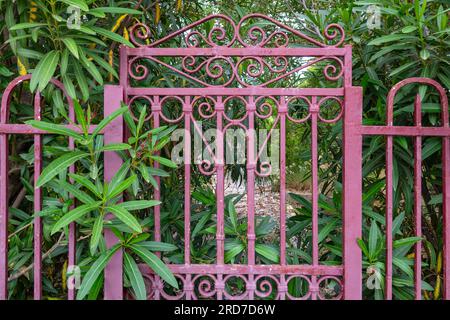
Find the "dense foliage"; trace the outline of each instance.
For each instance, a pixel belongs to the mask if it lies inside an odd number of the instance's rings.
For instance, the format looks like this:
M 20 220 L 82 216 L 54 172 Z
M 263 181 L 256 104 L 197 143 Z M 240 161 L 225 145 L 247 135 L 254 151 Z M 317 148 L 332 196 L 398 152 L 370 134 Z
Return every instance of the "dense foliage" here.
M 1 92 L 15 76 L 33 73 L 32 81 L 16 92 L 12 103 L 10 123 L 22 123 L 33 118 L 30 90 L 41 90 L 46 100 L 42 123 L 30 122 L 34 126 L 74 138 L 78 149 L 68 154 L 67 139 L 52 135 L 44 136 L 45 168 L 40 183 L 44 188 L 44 210 L 40 213 L 44 219 L 44 295 L 48 298 L 63 298 L 66 293 L 65 279 L 67 266 L 67 224 L 76 220 L 82 226 L 78 233 L 77 259 L 83 269 L 83 290 L 79 290 L 79 298 L 97 298 L 101 292 L 102 275 L 89 273 L 93 265 L 104 266 L 112 253 L 105 248 L 102 230 L 107 227 L 114 231 L 126 253 L 124 261 L 125 282 L 138 298 L 145 298 L 145 286 L 135 261 L 145 262 L 176 288 L 177 282 L 153 251 L 164 251 L 162 261 L 179 263 L 183 262 L 183 186 L 180 182 L 181 172 L 170 160 L 170 127 L 151 132 L 148 122 L 144 124 L 145 108 L 138 110 L 139 120 L 135 122 L 125 110 L 121 110 L 132 135 L 127 144 L 103 146 L 102 138 L 86 131 L 91 122 L 98 123 L 103 119 L 102 101 L 103 85 L 118 81 L 118 44 L 130 45 L 128 30 L 137 20 L 149 25 L 154 40 L 211 13 L 224 13 L 237 20 L 249 12 L 262 12 L 288 24 L 294 23 L 307 34 L 320 39 L 327 24 L 340 23 L 346 31 L 346 43 L 353 45 L 353 84 L 362 86 L 364 91 L 363 121 L 368 124 L 384 124 L 386 96 L 392 85 L 405 78 L 415 76 L 431 77 L 450 90 L 448 3 L 444 0 L 316 1 L 298 0 L 263 2 L 245 1 L 132 0 L 128 1 L 53 0 L 0 0 L 1 54 L 0 58 Z M 11 297 L 25 299 L 32 296 L 33 223 L 33 138 L 11 136 L 11 180 L 10 193 L 9 260 Z M 410 139 L 399 137 L 394 139 L 394 187 L 395 191 L 394 254 L 394 296 L 398 299 L 411 299 L 413 295 L 413 244 L 420 240 L 414 237 L 413 201 L 413 144 Z M 422 171 L 423 207 L 423 294 L 425 299 L 439 299 L 442 295 L 442 225 L 441 144 L 439 139 L 428 138 L 423 141 Z M 341 148 L 342 140 L 339 123 L 333 126 L 321 124 L 319 145 L 321 189 L 319 226 L 320 262 L 326 264 L 340 264 L 342 259 Z M 385 265 L 385 225 L 384 158 L 385 142 L 381 137 L 364 140 L 363 238 L 359 241 L 364 257 L 364 281 L 378 269 L 377 279 L 383 284 Z M 288 183 L 292 191 L 290 201 L 297 209 L 288 221 L 288 263 L 311 263 L 311 205 L 309 196 L 297 192 L 308 188 L 310 176 L 310 145 L 299 142 L 310 136 L 310 127 L 288 127 Z M 209 180 L 199 174 L 193 176 L 192 237 L 192 263 L 214 263 L 216 199 Z M 395 110 L 395 124 L 412 125 L 414 96 L 419 91 L 423 102 L 423 125 L 436 126 L 440 123 L 439 100 L 435 91 L 425 87 L 409 86 L 400 91 Z M 246 262 L 246 217 L 238 215 L 235 207 L 242 195 L 235 194 L 226 197 L 226 262 Z M 260 263 L 275 263 L 279 261 L 277 224 L 270 216 L 257 217 L 257 258 Z M 83 133 L 63 132 L 54 125 L 70 122 L 65 99 L 48 81 L 52 77 L 62 80 L 71 97 L 82 102 L 83 108 L 76 103 L 77 119 Z M 153 194 L 156 176 L 162 177 L 162 243 L 151 242 L 153 221 L 151 210 Z M 103 185 L 102 153 L 116 151 L 126 160 L 119 176 L 108 185 Z M 381 13 L 380 28 L 368 29 L 368 7 L 378 5 Z M 70 5 L 78 6 L 82 12 L 80 29 L 69 28 L 67 22 L 74 17 L 67 10 Z M 383 288 L 372 290 L 365 286 L 364 298 L 383 299 Z M 323 82 L 311 72 L 301 86 L 324 86 Z M 227 169 L 235 181 L 246 181 L 238 166 Z M 288 288 L 299 296 L 304 288 L 300 282 Z M 116 214 L 116 221 L 104 221 L 105 209 Z M 66 169 L 71 164 L 76 164 L 76 173 L 69 175 Z M 154 161 L 162 163 L 164 170 L 151 168 Z M 73 197 L 83 204 L 72 211 Z M 62 158 L 65 164 L 55 171 L 55 162 Z M 121 204 L 115 202 L 121 194 L 127 201 Z M 278 182 L 274 178 L 271 182 L 275 189 Z

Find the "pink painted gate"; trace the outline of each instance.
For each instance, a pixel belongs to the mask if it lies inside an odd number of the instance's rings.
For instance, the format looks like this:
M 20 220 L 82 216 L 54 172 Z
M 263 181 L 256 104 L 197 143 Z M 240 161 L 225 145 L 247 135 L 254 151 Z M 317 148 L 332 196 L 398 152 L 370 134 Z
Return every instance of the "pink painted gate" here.
M 416 146 L 420 146 L 422 135 L 443 137 L 443 186 L 445 220 L 444 279 L 445 299 L 450 295 L 449 261 L 450 169 L 448 109 L 447 97 L 441 86 L 432 80 L 420 78 L 404 80 L 389 93 L 387 126 L 362 126 L 362 88 L 352 86 L 352 47 L 344 44 L 344 33 L 340 25 L 330 25 L 325 30 L 323 39 L 319 41 L 277 21 L 259 14 L 250 14 L 236 23 L 224 14 L 209 16 L 152 43 L 149 28 L 139 24 L 131 28 L 130 37 L 136 48 L 120 47 L 120 85 L 105 87 L 105 116 L 118 108 L 123 100 L 133 112 L 138 102 L 152 111 L 146 120 L 154 127 L 173 124 L 185 129 L 185 137 L 196 131 L 213 159 L 193 164 L 191 138 L 184 139 L 184 263 L 169 265 L 181 284 L 179 292 L 167 292 L 163 282 L 146 267 L 141 266 L 148 284 L 150 299 L 259 299 L 271 296 L 277 299 L 326 299 L 322 289 L 330 280 L 340 287 L 333 298 L 358 299 L 362 297 L 362 255 L 356 240 L 361 237 L 362 213 L 362 138 L 367 135 L 387 135 L 387 206 L 386 219 L 387 243 L 386 298 L 392 298 L 392 137 L 396 135 L 414 136 Z M 312 260 L 310 264 L 290 264 L 287 260 L 286 133 L 288 126 L 310 126 L 311 142 Z M 320 123 L 334 124 L 340 121 L 343 125 L 343 188 L 342 211 L 343 257 L 341 266 L 321 264 L 319 248 L 319 177 L 318 130 Z M 269 137 L 276 127 L 280 135 L 279 178 L 280 198 L 279 215 L 279 264 L 264 264 L 256 257 L 255 206 L 256 180 L 272 173 L 272 164 L 261 160 L 254 131 L 258 128 L 258 120 L 273 119 Z M 224 134 L 231 127 L 240 128 L 246 132 L 247 260 L 246 264 L 230 264 L 225 261 L 225 189 L 226 171 Z M 35 138 L 35 177 L 39 176 L 42 164 L 41 155 L 42 132 L 22 124 L 8 124 L 10 94 L 17 84 L 30 78 L 26 76 L 16 79 L 7 89 L 2 97 L 0 131 L 0 299 L 7 298 L 8 270 L 7 266 L 8 238 L 8 136 L 14 134 L 33 134 Z M 191 178 L 195 169 L 203 175 L 214 177 L 217 204 L 215 264 L 200 264 L 191 262 Z M 420 122 L 420 98 L 416 102 L 416 127 L 395 127 L 392 122 L 394 96 L 399 87 L 411 81 L 433 85 L 441 93 L 442 128 L 424 128 Z M 123 299 L 122 253 L 118 252 L 105 271 L 105 299 Z M 41 220 L 35 217 L 34 294 L 36 299 L 41 299 Z M 127 134 L 119 118 L 104 130 L 105 143 L 122 142 Z M 415 165 L 416 183 L 416 234 L 420 237 L 420 148 L 417 148 Z M 217 133 L 217 144 L 213 153 L 198 124 L 200 120 L 213 123 Z M 121 164 L 120 156 L 110 153 L 105 156 L 105 180 L 110 179 Z M 297 298 L 288 293 L 288 286 L 296 278 L 307 284 L 306 294 Z M 154 208 L 154 241 L 161 241 L 161 208 Z M 417 254 L 422 250 L 420 242 L 416 247 L 416 297 L 420 298 L 421 265 Z M 71 225 L 69 241 L 69 264 L 75 264 L 75 225 Z M 323 111 L 331 101 L 341 109 L 331 118 L 325 117 Z M 228 287 L 231 279 L 240 279 L 243 285 L 238 294 Z M 41 210 L 41 190 L 35 189 L 35 211 Z M 306 112 L 291 112 L 294 102 L 306 105 Z M 40 94 L 35 97 L 35 118 L 40 119 Z M 304 77 L 305 72 L 313 72 L 320 80 L 307 82 Z M 105 237 L 109 246 L 116 242 L 114 234 L 106 232 Z M 154 198 L 163 201 L 159 188 L 154 191 Z M 69 290 L 69 299 L 74 299 L 74 290 Z M 60 83 L 54 79 L 54 84 L 64 90 Z M 240 113 L 235 110 L 236 106 L 242 106 Z M 286 88 L 287 79 L 292 86 Z

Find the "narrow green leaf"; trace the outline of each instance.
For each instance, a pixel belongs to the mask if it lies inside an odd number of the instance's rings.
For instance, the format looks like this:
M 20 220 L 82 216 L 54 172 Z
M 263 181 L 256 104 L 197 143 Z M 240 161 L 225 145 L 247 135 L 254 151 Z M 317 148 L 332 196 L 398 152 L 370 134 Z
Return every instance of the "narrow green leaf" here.
M 146 291 L 144 280 L 138 266 L 134 260 L 129 254 L 125 252 L 124 255 L 124 266 L 125 272 L 129 279 L 136 298 L 138 300 L 147 300 Z
M 98 7 L 94 9 L 92 9 L 89 11 L 90 13 L 95 12 L 107 13 L 120 14 L 140 14 L 143 12 L 134 9 L 117 7 Z
M 88 6 L 84 0 L 57 0 L 64 3 L 70 6 L 74 6 L 81 9 L 82 10 L 87 12 L 88 10 L 89 12 L 89 8 Z
M 127 160 L 127 161 L 123 163 L 119 169 L 115 174 L 111 180 L 108 186 L 110 191 L 116 188 L 125 178 L 130 168 L 130 160 Z
M 42 92 L 49 82 L 53 76 L 59 61 L 60 55 L 59 51 L 52 50 L 45 55 L 39 62 L 33 72 L 32 78 L 30 82 L 30 89 L 33 93 L 37 87 L 40 92 Z
M 90 75 L 97 81 L 99 85 L 103 85 L 103 78 L 101 74 L 95 64 L 88 59 L 87 58 L 84 54 L 85 53 L 81 53 L 80 59 L 81 63 L 85 70 L 87 70 Z
M 96 150 L 96 152 L 114 151 L 118 151 L 127 150 L 131 148 L 132 147 L 128 144 L 124 143 L 111 143 Z
M 92 26 L 91 29 L 97 33 L 115 42 L 121 43 L 128 46 L 129 47 L 133 48 L 134 46 L 132 43 L 121 36 L 115 33 L 110 31 L 103 28 L 96 27 Z
M 99 215 L 95 220 L 92 231 L 92 233 L 90 241 L 90 251 L 91 255 L 94 255 L 96 251 L 103 232 L 103 215 Z
M 172 286 L 178 290 L 178 284 L 176 279 L 173 274 L 167 266 L 154 254 L 143 247 L 138 245 L 134 245 L 130 247 L 151 269 L 165 281 Z
M 76 117 L 77 122 L 81 125 L 83 132 L 83 133 L 88 134 L 88 125 L 86 119 L 86 117 L 82 108 L 78 101 L 75 99 L 74 98 L 73 103 L 74 109 Z
M 135 201 L 129 201 L 120 203 L 117 205 L 129 211 L 145 209 L 148 208 L 161 204 L 161 201 L 153 200 L 133 200 Z
M 131 176 L 120 183 L 114 188 L 110 188 L 107 194 L 107 198 L 109 199 L 113 199 L 124 191 L 131 186 L 136 179 L 137 178 L 136 175 L 133 175 Z
M 395 240 L 393 243 L 393 247 L 396 248 L 407 245 L 411 245 L 418 242 L 422 240 L 422 238 L 420 237 L 407 237 L 409 238 L 398 239 L 400 240 Z
M 124 208 L 116 205 L 117 206 L 109 206 L 104 209 L 108 212 L 109 212 L 113 213 L 117 218 L 136 232 L 138 233 L 142 233 L 142 229 L 137 219 L 129 212 Z
M 36 187 L 40 187 L 49 181 L 58 174 L 67 169 L 71 165 L 77 161 L 88 156 L 88 154 L 84 152 L 78 151 L 74 151 L 65 154 L 56 159 L 49 164 L 42 172 L 37 182 Z
M 76 93 L 75 88 L 71 79 L 66 75 L 68 74 L 64 74 L 62 78 L 63 79 L 63 83 L 67 91 L 67 92 L 72 99 L 75 99 L 76 97 Z
M 235 231 L 237 230 L 237 214 L 234 203 L 231 201 L 229 201 L 228 206 L 228 211 L 231 223 Z
M 141 162 L 138 168 L 138 169 L 141 174 L 143 179 L 148 183 L 150 182 L 150 174 L 148 168 L 145 164 L 146 163 Z
M 258 243 L 255 247 L 255 251 L 262 256 L 275 263 L 279 263 L 280 258 L 279 253 L 279 251 L 275 248 L 271 246 L 266 244 L 262 244 Z
M 230 262 L 230 261 L 244 250 L 244 247 L 242 243 L 236 243 L 238 244 L 234 244 L 229 250 L 226 250 L 224 257 L 225 262 Z
M 368 248 L 370 256 L 373 258 L 373 255 L 376 249 L 378 240 L 378 228 L 376 222 L 373 220 L 372 220 L 370 229 L 369 234 L 369 239 Z
M 408 262 L 403 258 L 393 257 L 392 264 L 397 267 L 407 274 L 408 276 L 412 278 L 414 277 L 414 273 L 413 269 L 409 266 Z
M 403 41 L 408 40 L 415 39 L 415 37 L 409 36 L 407 36 L 403 34 L 390 34 L 392 35 L 388 35 L 380 37 L 379 37 L 369 42 L 368 45 L 378 45 L 383 44 L 389 42 L 402 40 Z
M 94 262 L 88 271 L 83 279 L 81 286 L 77 293 L 77 299 L 82 300 L 90 291 L 99 276 L 109 261 L 115 253 L 120 247 L 118 243 L 106 252 L 100 255 L 98 259 Z
M 177 165 L 172 161 L 168 159 L 158 156 L 151 156 L 152 159 L 160 163 L 161 164 L 170 168 L 177 168 Z
M 402 33 L 409 33 L 414 31 L 418 29 L 417 28 L 416 26 L 407 26 L 401 29 Z
M 336 218 L 331 221 L 322 228 L 321 229 L 319 233 L 318 238 L 319 243 L 326 239 L 327 236 L 334 230 L 335 230 L 335 227 L 339 220 L 340 219 Z
M 67 213 L 60 219 L 56 222 L 52 229 L 51 233 L 52 235 L 58 231 L 62 228 L 68 225 L 72 222 L 78 219 L 88 213 L 100 207 L 101 203 L 102 202 L 94 202 L 96 203 L 82 205 L 72 210 Z
M 140 246 L 145 248 L 148 250 L 155 252 L 155 251 L 160 252 L 158 251 L 164 252 L 168 252 L 178 250 L 178 247 L 172 244 L 162 242 L 152 241 L 144 241 L 139 243 Z
M 365 243 L 362 239 L 357 239 L 358 246 L 359 246 L 364 254 L 367 258 L 370 258 L 369 252 Z
M 70 173 L 69 174 L 69 178 L 70 176 L 73 180 L 82 185 L 92 192 L 93 193 L 98 197 L 101 198 L 101 193 L 95 185 L 87 178 L 76 174 Z
M 123 114 L 123 117 L 130 131 L 133 135 L 135 135 L 136 129 L 136 125 L 134 120 L 132 117 L 130 112 L 128 111 Z M 126 106 L 124 105 L 120 106 L 122 107 Z
M 94 136 L 101 132 L 107 125 L 122 114 L 128 111 L 128 107 L 121 107 L 121 108 L 116 110 L 105 118 L 99 123 L 95 129 L 92 134 L 92 136 Z
M 72 54 L 75 58 L 79 59 L 78 47 L 74 39 L 70 38 L 62 38 L 63 43 L 64 43 L 67 48 Z
M 72 64 L 74 69 L 76 78 L 82 94 L 83 100 L 83 101 L 87 101 L 90 95 L 89 88 L 86 77 L 83 71 L 81 66 L 77 60 L 73 60 L 73 64 Z
M 38 27 L 45 26 L 47 26 L 47 24 L 45 23 L 29 22 L 25 22 L 27 23 L 22 23 L 16 24 L 10 28 L 8 29 L 11 31 L 21 30 L 26 29 Z
M 71 195 L 72 195 L 76 198 L 82 202 L 86 204 L 91 204 L 95 202 L 89 195 L 82 191 L 77 187 L 71 184 L 64 181 L 59 181 L 58 183 L 60 187 L 61 187 Z
M 49 133 L 58 134 L 71 137 L 77 140 L 82 140 L 83 136 L 73 130 L 68 128 L 64 125 L 60 125 L 36 120 L 31 120 L 24 122 L 29 125 L 30 125 L 35 128 L 45 131 Z

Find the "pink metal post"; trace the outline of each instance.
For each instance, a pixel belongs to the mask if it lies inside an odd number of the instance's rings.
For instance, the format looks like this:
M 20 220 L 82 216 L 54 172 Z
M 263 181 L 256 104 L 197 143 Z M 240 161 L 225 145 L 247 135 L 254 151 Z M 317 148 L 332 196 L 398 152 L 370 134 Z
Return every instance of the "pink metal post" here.
M 362 137 L 359 131 L 362 124 L 362 87 L 346 87 L 345 92 L 346 96 L 344 112 L 344 131 L 343 136 L 344 140 L 343 179 L 343 234 L 344 246 L 343 250 L 344 276 L 344 299 L 356 300 L 362 298 L 362 260 L 361 251 L 357 244 L 357 239 L 361 238 L 362 216 Z
M 443 289 L 444 293 L 443 298 L 450 301 L 450 135 L 442 139 L 442 167 L 443 175 L 443 210 L 444 216 L 443 220 L 444 228 L 444 232 L 443 239 L 444 237 L 443 254 L 443 277 L 444 275 Z M 443 109 L 448 108 L 448 107 L 444 102 L 442 105 Z M 448 126 L 447 122 L 444 126 Z
M 248 226 L 247 235 L 248 245 L 247 252 L 249 265 L 255 265 L 255 241 L 256 237 L 255 232 L 255 218 L 254 214 L 255 208 L 255 172 L 256 162 L 255 147 L 256 143 L 255 138 L 255 117 L 254 113 L 256 109 L 254 98 L 250 95 L 247 107 L 248 117 L 247 146 L 247 208 L 248 212 L 247 221 Z
M 8 204 L 9 200 L 8 193 L 8 158 L 9 150 L 8 134 L 4 132 L 0 134 L 0 299 L 5 301 L 8 297 Z M 3 124 L 7 123 L 9 114 L 10 93 L 15 85 L 10 84 L 2 97 L 0 119 L 0 123 Z
M 415 153 L 414 160 L 414 200 L 415 222 L 415 237 L 422 237 L 422 225 L 421 221 L 422 217 L 422 172 L 421 168 L 422 152 L 422 139 L 420 136 L 416 136 L 414 140 L 414 149 Z M 414 266 L 415 272 L 415 296 L 416 300 L 421 300 L 421 279 L 422 247 L 422 242 L 420 241 L 415 244 L 415 262 Z M 421 98 L 419 94 L 417 94 L 415 99 L 414 110 L 415 125 L 421 128 Z
M 286 262 L 286 115 L 288 111 L 288 106 L 285 97 L 281 97 L 280 100 L 279 115 L 280 113 L 280 264 L 285 266 Z
M 221 97 L 219 96 L 216 103 L 217 121 L 217 155 L 215 164 L 217 168 L 217 183 L 216 188 L 217 210 L 217 214 L 216 247 L 216 260 L 218 265 L 224 264 L 224 243 L 225 239 L 224 226 L 224 188 L 225 190 L 224 181 L 224 161 L 223 128 L 223 119 L 224 105 Z
M 34 279 L 34 300 L 40 300 L 42 296 L 42 277 L 41 273 L 42 263 L 42 229 L 41 216 L 36 215 L 34 219 L 34 273 L 33 271 Z M 40 134 L 36 134 L 34 137 L 34 184 L 36 185 L 42 169 L 42 138 Z M 35 187 L 34 194 L 34 212 L 36 213 L 42 210 L 42 189 Z M 39 92 L 35 94 L 34 107 L 34 118 L 37 120 L 41 120 L 41 96 Z
M 122 264 L 123 255 L 121 249 L 114 255 L 108 264 L 105 269 L 104 288 L 104 298 L 107 300 L 119 300 L 123 299 L 123 271 Z M 104 92 L 104 113 L 105 117 L 112 113 L 116 110 L 120 108 L 120 104 L 123 99 L 123 88 L 119 86 L 106 85 Z M 123 141 L 124 130 L 122 117 L 119 117 L 114 120 L 105 128 L 104 139 L 104 144 L 119 143 Z M 111 152 L 105 154 L 104 163 L 104 179 L 109 182 L 122 164 L 122 160 L 118 154 Z M 104 234 L 108 249 L 118 242 L 117 238 L 110 229 L 105 229 Z M 112 218 L 112 215 L 108 215 L 108 218 Z

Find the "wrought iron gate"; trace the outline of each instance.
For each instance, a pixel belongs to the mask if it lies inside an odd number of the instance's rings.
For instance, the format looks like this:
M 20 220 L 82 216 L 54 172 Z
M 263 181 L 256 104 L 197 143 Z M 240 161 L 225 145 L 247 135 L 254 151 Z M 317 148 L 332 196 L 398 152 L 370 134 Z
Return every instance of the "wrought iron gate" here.
M 449 299 L 450 287 L 448 276 L 450 264 L 448 225 L 450 217 L 450 163 L 448 111 L 447 97 L 441 86 L 432 80 L 420 78 L 406 80 L 394 88 L 389 95 L 387 127 L 362 126 L 362 88 L 352 86 L 352 47 L 344 44 L 344 31 L 338 24 L 326 27 L 322 40 L 314 39 L 271 18 L 258 14 L 248 15 L 236 23 L 228 17 L 220 14 L 208 16 L 157 41 L 152 41 L 149 28 L 138 23 L 129 33 L 135 48 L 120 47 L 120 86 L 105 86 L 104 100 L 106 116 L 118 108 L 122 100 L 132 107 L 139 101 L 152 111 L 147 119 L 154 128 L 166 124 L 175 124 L 185 129 L 184 150 L 184 262 L 169 265 L 180 282 L 181 290 L 176 293 L 165 290 L 164 283 L 147 268 L 142 265 L 150 290 L 150 299 L 257 299 L 270 297 L 278 299 L 325 299 L 323 285 L 332 280 L 339 288 L 332 298 L 360 299 L 362 294 L 362 256 L 356 240 L 361 237 L 362 212 L 362 138 L 366 135 L 387 135 L 387 271 L 386 288 L 387 298 L 391 298 L 392 277 L 392 137 L 396 135 L 414 136 L 419 147 L 421 136 L 440 136 L 443 142 L 444 202 L 445 221 L 444 278 L 445 298 Z M 286 224 L 286 131 L 289 123 L 293 125 L 310 125 L 311 134 L 312 260 L 310 264 L 291 264 L 287 263 Z M 342 214 L 343 256 L 341 265 L 326 265 L 320 262 L 319 245 L 319 182 L 318 128 L 321 123 L 336 123 L 343 120 L 343 159 L 342 163 L 343 203 Z M 280 133 L 279 180 L 280 196 L 279 217 L 279 264 L 263 264 L 256 256 L 255 208 L 255 179 L 272 174 L 272 165 L 261 160 L 254 132 L 260 120 L 273 118 L 269 138 L 276 127 Z M 241 128 L 246 133 L 247 255 L 247 264 L 230 264 L 225 261 L 224 201 L 225 197 L 225 131 L 232 127 Z M 203 175 L 214 176 L 217 206 L 216 247 L 216 260 L 214 264 L 199 264 L 191 261 L 191 178 L 194 167 Z M 8 162 L 8 134 L 33 134 L 35 138 L 35 177 L 39 176 L 41 168 L 41 132 L 22 124 L 7 124 L 10 93 L 17 84 L 30 78 L 26 76 L 15 80 L 4 93 L 1 108 L 0 137 L 0 289 L 0 298 L 7 298 L 8 192 L 7 188 Z M 415 127 L 395 127 L 392 122 L 393 98 L 400 86 L 413 81 L 434 86 L 441 93 L 442 128 L 422 128 L 419 116 Z M 105 299 L 123 299 L 122 253 L 118 252 L 105 270 Z M 41 273 L 40 218 L 36 216 L 34 270 L 35 299 L 41 298 Z M 212 158 L 193 165 L 190 132 L 198 133 Z M 121 119 L 117 119 L 103 131 L 105 143 L 121 142 L 127 136 Z M 416 151 L 416 234 L 420 237 L 420 147 Z M 217 133 L 217 144 L 213 153 L 198 124 L 200 120 L 213 123 Z M 110 153 L 104 159 L 105 180 L 109 180 L 120 166 L 122 159 L 117 155 Z M 289 283 L 298 278 L 307 286 L 306 295 L 295 297 L 288 292 Z M 154 210 L 154 241 L 161 241 L 161 209 L 157 206 Z M 70 225 L 69 264 L 75 264 L 75 225 Z M 305 83 L 304 73 L 312 70 L 319 79 L 320 87 L 309 88 Z M 333 118 L 326 118 L 322 112 L 331 101 L 340 108 Z M 420 299 L 420 258 L 416 256 L 416 295 Z M 239 291 L 229 290 L 230 279 L 240 279 L 242 286 Z M 291 112 L 293 103 L 305 104 L 307 111 L 302 113 Z M 41 209 L 40 189 L 35 190 L 35 212 Z M 40 97 L 37 93 L 35 100 L 35 118 L 40 119 Z M 105 237 L 109 247 L 118 240 L 106 230 Z M 420 99 L 416 99 L 416 115 L 420 114 Z M 156 200 L 162 198 L 158 187 L 154 192 Z M 296 85 L 287 88 L 285 79 Z M 69 290 L 69 299 L 74 299 L 74 291 Z M 148 83 L 158 83 L 158 87 L 149 87 Z M 240 113 L 235 111 L 236 106 L 243 107 Z M 421 249 L 420 242 L 415 249 L 417 254 Z M 56 79 L 53 83 L 65 90 Z

